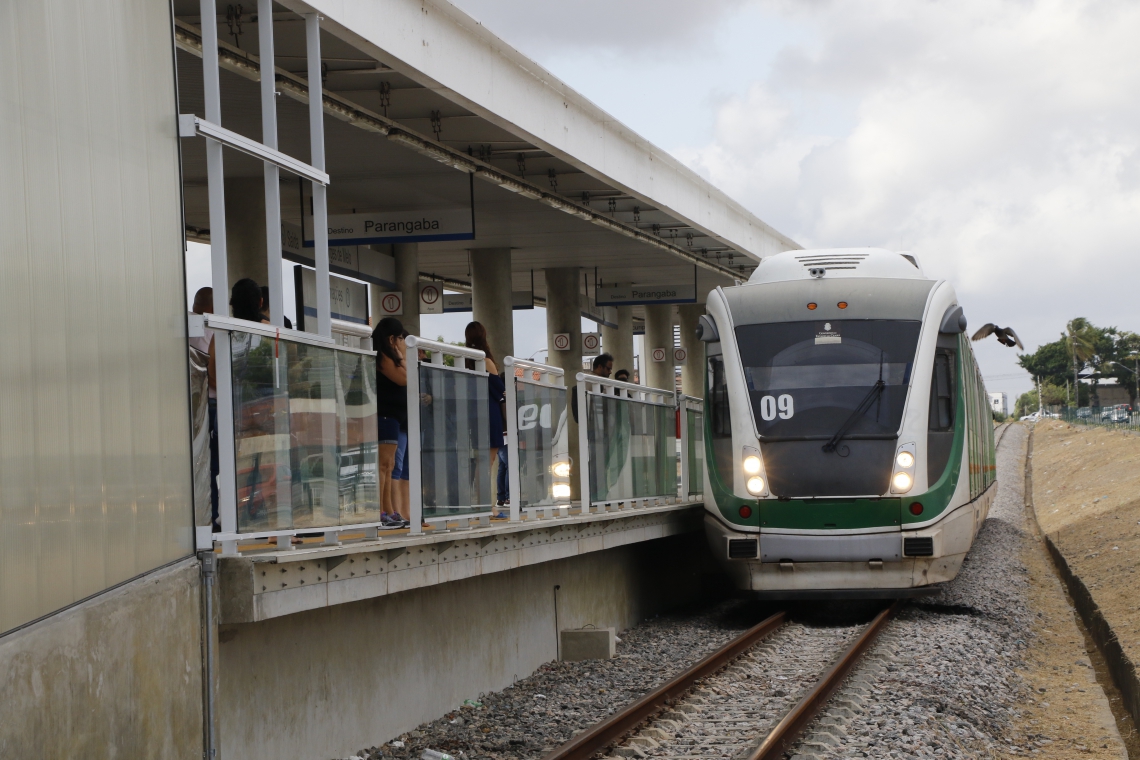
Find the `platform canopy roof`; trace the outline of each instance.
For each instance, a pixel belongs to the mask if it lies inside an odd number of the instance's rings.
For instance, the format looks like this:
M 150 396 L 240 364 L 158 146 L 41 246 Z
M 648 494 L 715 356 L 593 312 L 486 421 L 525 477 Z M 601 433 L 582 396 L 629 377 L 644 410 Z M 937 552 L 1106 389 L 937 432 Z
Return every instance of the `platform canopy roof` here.
M 799 247 L 664 151 L 648 142 L 445 0 L 283 0 L 274 6 L 280 150 L 307 162 L 309 157 L 304 13 L 321 15 L 329 214 L 474 207 L 475 239 L 420 243 L 420 269 L 463 290 L 470 279 L 470 249 L 511 247 L 513 275 L 519 290 L 529 285 L 533 269 L 536 295 L 544 296 L 543 268 L 581 266 L 590 282 L 628 284 L 698 283 L 698 294 L 748 276 L 760 258 Z M 239 17 L 233 3 L 216 4 L 220 51 L 223 126 L 257 140 L 261 134 L 256 3 L 248 1 Z M 204 114 L 199 1 L 174 0 L 180 112 Z M 187 227 L 192 238 L 208 239 L 205 151 L 202 140 L 184 140 L 183 151 Z M 282 219 L 300 224 L 308 192 L 296 178 L 282 174 Z M 225 176 L 262 177 L 261 161 L 229 152 Z

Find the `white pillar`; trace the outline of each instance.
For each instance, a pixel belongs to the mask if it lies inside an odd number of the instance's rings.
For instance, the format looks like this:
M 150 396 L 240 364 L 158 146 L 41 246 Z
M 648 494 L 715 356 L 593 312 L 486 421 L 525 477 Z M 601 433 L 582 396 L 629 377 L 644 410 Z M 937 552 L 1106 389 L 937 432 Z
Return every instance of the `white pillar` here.
M 511 249 L 507 248 L 477 249 L 471 251 L 473 319 L 481 323 L 487 329 L 488 339 L 498 369 L 503 370 L 502 356 L 514 355 L 512 293 Z
M 680 331 L 680 345 L 688 354 L 682 366 L 682 391 L 685 395 L 703 398 L 704 394 L 705 355 L 705 344 L 696 338 L 696 330 L 699 318 L 705 313 L 705 304 L 683 304 L 678 307 Z
M 646 314 L 643 357 L 643 385 L 650 387 L 673 391 L 675 387 L 673 356 L 673 307 L 669 305 L 648 305 L 644 308 Z M 653 354 L 656 349 L 664 349 L 665 353 L 664 361 L 654 361 Z
M 602 325 L 603 350 L 614 357 L 614 371 L 625 369 L 629 371 L 632 379 L 634 368 L 633 319 L 631 306 L 619 306 L 614 308 L 617 314 L 616 328 Z
M 419 304 L 419 278 L 418 243 L 398 243 L 393 245 L 392 251 L 395 262 L 395 278 L 398 288 L 404 294 L 403 314 L 400 318 L 406 330 L 412 335 L 421 335 Z M 433 340 L 436 336 L 423 336 Z
M 576 267 L 550 268 L 544 271 L 546 284 L 547 304 L 546 316 L 548 340 L 548 364 L 561 368 L 565 373 L 565 384 L 568 390 L 567 404 L 568 418 L 567 430 L 569 455 L 574 464 L 570 480 L 572 500 L 580 498 L 579 442 L 578 424 L 570 413 L 570 396 L 576 383 L 576 376 L 582 369 L 581 334 L 581 306 L 579 297 L 580 269 Z M 568 349 L 564 351 L 556 350 L 554 336 L 563 333 L 570 335 Z

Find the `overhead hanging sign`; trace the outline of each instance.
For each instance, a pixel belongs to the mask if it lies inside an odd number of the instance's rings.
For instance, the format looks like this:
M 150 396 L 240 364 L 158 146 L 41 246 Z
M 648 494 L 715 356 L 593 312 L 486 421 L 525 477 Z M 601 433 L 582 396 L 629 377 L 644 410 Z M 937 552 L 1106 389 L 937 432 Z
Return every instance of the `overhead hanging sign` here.
M 353 245 L 334 245 L 330 243 L 329 250 L 329 262 L 330 272 L 372 283 L 386 290 L 394 290 L 398 287 L 395 281 L 395 264 L 393 256 L 361 246 Z M 302 246 L 301 227 L 287 222 L 282 224 L 282 254 L 285 259 L 311 267 L 316 267 L 312 248 Z
M 460 293 L 456 294 L 443 294 L 442 313 L 469 312 L 473 310 L 473 298 L 471 294 Z M 533 291 L 514 291 L 512 295 L 512 310 L 518 310 L 533 309 Z
M 637 285 L 602 287 L 596 289 L 595 299 L 598 306 L 614 306 L 623 305 L 696 303 L 696 289 L 693 283 L 673 285 Z
M 361 245 L 466 240 L 475 239 L 473 212 L 471 208 L 448 208 L 441 209 L 331 215 L 327 217 L 329 245 Z M 312 248 L 312 216 L 305 218 L 306 226 L 304 248 Z
M 330 274 L 329 283 L 331 314 L 332 318 L 362 324 L 369 324 L 367 285 Z M 295 267 L 295 282 L 299 280 L 297 311 L 299 317 L 303 315 L 299 329 L 315 333 L 317 324 L 316 295 L 316 274 L 314 270 L 300 266 Z

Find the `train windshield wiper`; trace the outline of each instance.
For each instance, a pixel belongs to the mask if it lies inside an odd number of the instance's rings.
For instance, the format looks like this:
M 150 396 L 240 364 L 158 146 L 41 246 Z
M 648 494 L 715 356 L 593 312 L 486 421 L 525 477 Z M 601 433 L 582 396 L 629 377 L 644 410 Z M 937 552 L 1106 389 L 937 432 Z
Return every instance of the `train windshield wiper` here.
M 881 352 L 879 374 L 879 379 L 871 388 L 855 410 L 849 416 L 826 444 L 822 448 L 825 453 L 830 453 L 836 451 L 838 445 L 858 419 L 869 409 L 874 402 L 880 398 L 886 386 L 883 376 L 883 364 L 884 352 Z

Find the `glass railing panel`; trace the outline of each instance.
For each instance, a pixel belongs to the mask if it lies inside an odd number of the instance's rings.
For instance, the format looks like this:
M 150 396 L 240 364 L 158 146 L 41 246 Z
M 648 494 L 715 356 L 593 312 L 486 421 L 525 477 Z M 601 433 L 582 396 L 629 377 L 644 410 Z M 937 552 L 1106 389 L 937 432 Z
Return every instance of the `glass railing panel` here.
M 687 446 L 688 494 L 691 497 L 703 494 L 704 476 L 704 456 L 705 458 L 703 412 L 692 409 L 685 410 L 687 430 Z
M 520 487 L 519 508 L 549 507 L 559 503 L 565 504 L 570 499 L 570 464 L 569 460 L 566 387 L 529 382 L 515 377 L 515 395 L 517 408 L 519 477 Z
M 192 466 L 195 521 L 196 526 L 210 526 L 212 521 L 211 460 L 209 402 L 208 355 L 191 346 L 188 348 L 189 354 L 191 402 Z
M 587 394 L 588 419 L 587 436 L 589 448 L 590 496 L 592 502 L 609 502 L 652 497 L 673 497 L 677 496 L 676 475 L 676 420 L 674 407 L 608 395 Z
M 238 533 L 327 528 L 380 520 L 377 481 L 375 362 L 372 356 L 235 331 L 231 337 Z
M 282 357 L 288 364 L 278 370 L 286 374 L 281 385 L 287 394 L 287 414 L 277 430 L 277 439 L 282 449 L 277 476 L 280 482 L 277 510 L 280 521 L 291 520 L 292 528 L 320 528 L 336 526 L 340 522 L 338 422 L 335 352 L 330 348 L 282 342 Z M 242 513 L 242 479 L 239 465 L 238 482 L 239 526 Z M 265 338 L 263 342 L 273 345 L 275 339 Z
M 379 522 L 381 513 L 378 470 L 378 425 L 374 356 L 338 351 L 336 355 L 337 378 L 338 448 L 338 485 L 341 525 L 350 524 Z
M 491 477 L 489 410 L 489 384 L 487 375 L 460 371 L 439 365 L 419 364 L 421 459 L 421 478 L 424 519 L 458 517 L 491 511 Z

